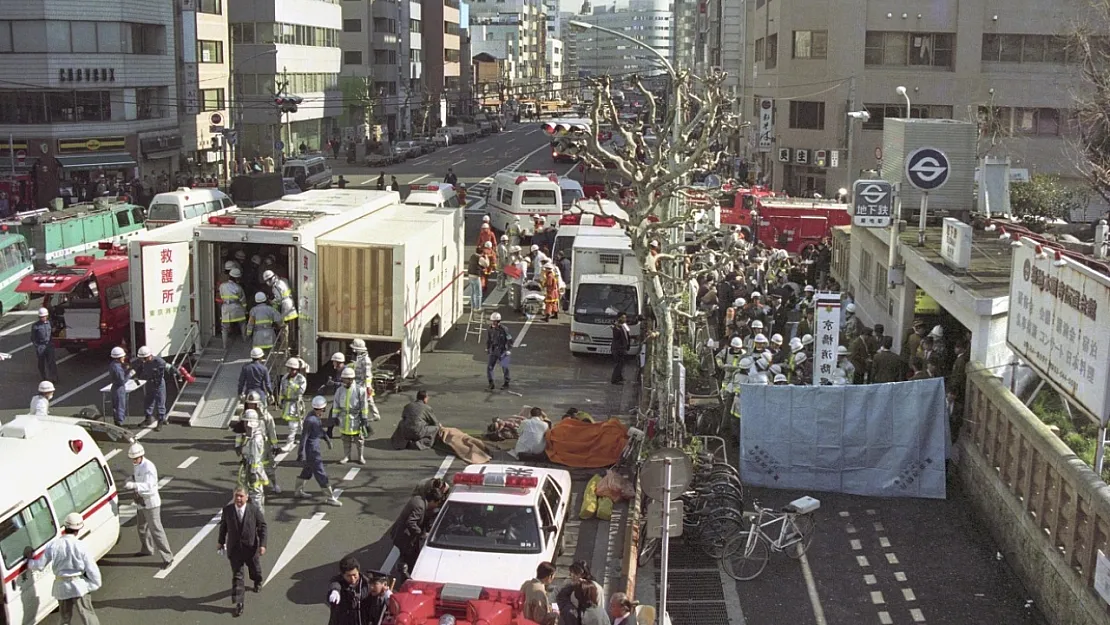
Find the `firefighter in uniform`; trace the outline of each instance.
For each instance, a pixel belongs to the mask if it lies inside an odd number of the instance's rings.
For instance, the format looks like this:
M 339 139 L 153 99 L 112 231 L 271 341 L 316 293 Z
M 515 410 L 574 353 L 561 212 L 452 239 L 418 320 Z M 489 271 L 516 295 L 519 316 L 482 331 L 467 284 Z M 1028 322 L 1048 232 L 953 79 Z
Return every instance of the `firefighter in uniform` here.
M 49 405 L 55 391 L 55 387 L 53 383 L 47 380 L 40 382 L 37 388 L 37 394 L 32 397 L 30 404 L 30 414 L 37 416 L 49 416 Z
M 126 384 L 129 378 L 128 373 L 128 366 L 126 362 L 126 352 L 121 346 L 113 347 L 110 353 L 109 375 L 111 382 L 110 386 L 114 421 L 117 426 L 123 426 L 125 421 L 127 405 L 127 397 Z
M 314 478 L 324 491 L 325 501 L 328 505 L 337 506 L 342 506 L 329 484 L 328 477 L 324 469 L 323 460 L 320 448 L 321 438 L 331 449 L 331 441 L 324 431 L 321 420 L 327 407 L 327 400 L 322 396 L 315 396 L 312 401 L 312 411 L 305 415 L 304 422 L 304 432 L 298 453 L 298 458 L 303 458 L 303 466 L 296 485 L 296 495 L 304 499 L 312 496 L 304 490 L 310 478 Z
M 353 339 L 351 346 L 354 355 L 354 365 L 356 376 L 356 381 L 364 385 L 367 393 L 367 402 L 370 422 L 381 421 L 381 416 L 374 399 L 372 360 L 368 354 L 366 343 L 363 339 Z
M 744 356 L 743 340 L 737 336 L 731 339 L 729 347 L 720 351 L 716 358 L 716 363 L 718 367 L 723 373 L 720 390 L 722 397 L 735 393 L 734 386 L 734 378 L 736 373 Z
M 258 507 L 260 511 L 264 510 L 265 497 L 264 490 L 268 483 L 268 479 L 263 465 L 266 446 L 258 412 L 249 408 L 243 414 L 243 423 L 245 428 L 244 441 L 238 475 L 238 486 L 246 489 L 250 500 Z
M 252 347 L 264 349 L 271 349 L 275 344 L 277 335 L 282 326 L 282 319 L 278 313 L 267 301 L 266 295 L 259 291 L 254 298 L 256 303 L 250 312 L 245 335 L 252 338 Z
M 244 365 L 240 374 L 237 387 L 237 393 L 240 397 L 245 399 L 248 392 L 254 390 L 258 391 L 264 399 L 273 395 L 273 388 L 269 371 L 262 361 L 265 355 L 262 349 L 255 347 L 250 352 L 251 363 Z
M 282 321 L 287 323 L 298 319 L 298 314 L 293 293 L 287 281 L 274 273 L 272 270 L 266 270 L 262 275 L 262 281 L 270 287 L 273 295 L 272 304 L 280 310 Z
M 259 423 L 259 429 L 265 444 L 263 450 L 262 465 L 274 493 L 279 495 L 282 491 L 278 483 L 274 458 L 279 441 L 275 421 L 265 406 L 262 395 L 256 390 L 252 390 L 247 394 L 244 404 L 244 416 L 248 410 L 255 412 Z M 236 449 L 242 452 L 248 441 L 249 434 L 241 434 L 236 441 Z
M 238 327 L 240 337 L 247 337 L 245 325 L 246 318 L 245 305 L 245 293 L 239 282 L 242 278 L 242 269 L 233 266 L 228 272 L 228 279 L 219 285 L 219 300 L 221 307 L 222 340 L 225 351 L 228 345 L 231 326 L 234 325 Z
M 281 412 L 281 416 L 288 428 L 287 441 L 281 451 L 288 452 L 292 450 L 296 444 L 297 438 L 301 431 L 304 408 L 303 396 L 306 390 L 307 382 L 301 370 L 307 368 L 305 363 L 298 358 L 292 357 L 287 360 L 286 365 L 288 372 L 281 380 L 279 384 L 278 401 Z
M 364 432 L 369 428 L 366 390 L 356 380 L 356 374 L 354 368 L 346 367 L 341 374 L 342 386 L 336 391 L 333 402 L 333 420 L 339 425 L 344 445 L 344 457 L 339 464 L 345 464 L 353 460 L 362 466 L 363 462 Z M 354 450 L 356 455 L 352 455 L 352 446 Z
M 148 426 L 155 425 L 155 430 L 160 432 L 166 421 L 167 417 L 165 404 L 166 400 L 166 390 L 165 375 L 171 368 L 162 358 L 155 356 L 149 347 L 143 345 L 137 352 L 138 362 L 131 367 L 137 371 L 136 378 L 146 381 L 144 397 L 144 410 L 145 420 L 143 425 Z

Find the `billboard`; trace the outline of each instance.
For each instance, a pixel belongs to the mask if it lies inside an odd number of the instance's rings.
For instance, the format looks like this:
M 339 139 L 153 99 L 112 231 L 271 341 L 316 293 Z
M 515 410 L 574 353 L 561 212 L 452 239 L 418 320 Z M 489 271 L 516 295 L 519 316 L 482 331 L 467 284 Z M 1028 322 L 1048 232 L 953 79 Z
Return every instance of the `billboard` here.
M 1007 342 L 1012 351 L 1075 405 L 1100 422 L 1106 422 L 1110 409 L 1110 303 L 1110 276 L 1104 275 L 1066 258 L 1055 258 L 1051 250 L 1038 256 L 1038 247 L 1026 241 L 1022 246 L 1013 248 L 1013 257 Z

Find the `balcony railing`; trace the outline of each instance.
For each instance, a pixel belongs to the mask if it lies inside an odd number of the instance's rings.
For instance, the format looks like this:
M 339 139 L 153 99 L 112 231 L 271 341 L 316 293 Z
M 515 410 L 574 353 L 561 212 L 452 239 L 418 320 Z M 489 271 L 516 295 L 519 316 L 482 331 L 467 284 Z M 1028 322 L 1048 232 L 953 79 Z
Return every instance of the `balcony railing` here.
M 460 4 L 459 0 L 444 0 L 444 6 L 456 9 L 460 9 Z

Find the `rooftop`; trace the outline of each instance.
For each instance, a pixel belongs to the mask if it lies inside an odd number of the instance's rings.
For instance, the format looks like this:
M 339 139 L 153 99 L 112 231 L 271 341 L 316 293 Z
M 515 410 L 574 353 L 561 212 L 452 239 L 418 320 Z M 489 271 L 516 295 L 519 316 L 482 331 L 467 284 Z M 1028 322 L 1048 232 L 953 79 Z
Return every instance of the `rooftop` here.
M 1012 259 L 1010 241 L 999 239 L 998 233 L 979 230 L 973 230 L 972 248 L 970 268 L 965 271 L 952 270 L 945 262 L 941 255 L 942 227 L 926 227 L 926 245 L 918 248 L 918 230 L 913 224 L 900 233 L 903 255 L 915 254 L 931 265 L 939 272 L 949 277 L 956 285 L 980 298 L 1009 297 Z

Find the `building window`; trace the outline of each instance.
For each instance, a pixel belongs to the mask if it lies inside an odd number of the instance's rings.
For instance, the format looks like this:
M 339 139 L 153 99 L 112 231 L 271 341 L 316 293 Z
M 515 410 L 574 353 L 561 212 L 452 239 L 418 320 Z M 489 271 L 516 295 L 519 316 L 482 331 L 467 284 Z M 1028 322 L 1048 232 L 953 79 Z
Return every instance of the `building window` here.
M 1013 134 L 1036 136 L 1059 136 L 1061 132 L 1061 120 L 1060 111 L 1049 108 L 1015 108 L 1012 115 L 1013 121 Z
M 339 30 L 328 28 L 278 23 L 260 22 L 258 23 L 239 23 L 231 25 L 231 41 L 235 44 L 284 44 L 317 47 L 338 47 Z
M 870 251 L 863 249 L 860 254 L 860 261 L 859 284 L 866 291 L 870 292 L 873 286 L 872 280 L 873 256 Z
M 197 45 L 197 58 L 200 63 L 223 63 L 223 42 L 219 41 L 214 41 L 198 40 Z
M 202 112 L 218 111 L 224 109 L 224 89 L 208 89 L 200 91 L 201 108 Z
M 895 104 L 865 104 L 864 108 L 870 113 L 870 119 L 862 124 L 862 128 L 866 130 L 883 130 L 885 118 L 905 118 L 905 107 Z M 911 118 L 918 119 L 952 119 L 953 107 L 949 105 L 912 105 L 911 110 Z
M 136 89 L 136 118 L 142 120 L 163 118 L 165 114 L 163 101 L 164 103 L 168 97 L 168 88 L 150 87 L 152 88 L 140 88 Z
M 418 63 L 422 62 L 422 50 L 418 48 L 410 48 L 410 63 Z
M 1072 60 L 1069 55 L 1069 43 L 1066 37 L 1051 35 L 1025 35 L 983 34 L 982 61 L 987 62 L 1030 63 L 1044 63 L 1065 64 Z
M 411 33 L 420 34 L 421 32 L 422 25 L 420 20 L 410 19 L 409 22 L 409 32 Z
M 450 63 L 456 63 L 460 62 L 460 51 L 452 49 L 444 49 L 444 61 Z
M 874 281 L 874 294 L 881 302 L 886 300 L 888 269 L 881 263 L 876 260 L 875 267 L 875 273 L 873 277 Z
M 362 21 L 359 19 L 344 19 L 342 25 L 343 32 L 355 33 L 362 32 Z
M 765 56 L 765 40 L 762 38 L 758 38 L 755 43 L 755 48 L 754 52 L 755 56 L 755 63 L 763 63 Z
M 789 127 L 793 129 L 816 130 L 823 130 L 825 126 L 825 103 L 821 101 L 790 101 L 790 114 Z
M 948 33 L 913 33 L 901 32 L 867 31 L 865 41 L 865 66 L 898 66 L 933 67 L 953 69 L 955 35 Z
M 343 63 L 349 65 L 362 65 L 363 61 L 363 55 L 362 51 L 343 51 Z
M 452 35 L 460 35 L 460 28 L 458 23 L 448 21 L 444 21 L 444 33 Z
M 203 13 L 214 14 L 218 15 L 222 14 L 222 8 L 223 0 L 199 0 L 199 11 Z
M 800 59 L 825 59 L 827 56 L 827 51 L 828 35 L 827 31 L 794 31 L 793 50 L 793 58 Z
M 772 34 L 767 36 L 766 65 L 766 69 L 773 69 L 777 67 L 777 34 Z

